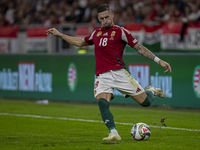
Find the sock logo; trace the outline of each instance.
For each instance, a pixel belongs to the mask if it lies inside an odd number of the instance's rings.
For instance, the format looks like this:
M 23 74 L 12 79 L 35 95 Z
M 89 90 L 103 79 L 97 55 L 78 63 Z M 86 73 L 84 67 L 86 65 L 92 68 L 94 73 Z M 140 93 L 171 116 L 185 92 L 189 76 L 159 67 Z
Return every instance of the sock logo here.
M 106 124 L 111 120 L 106 119 L 104 123 Z

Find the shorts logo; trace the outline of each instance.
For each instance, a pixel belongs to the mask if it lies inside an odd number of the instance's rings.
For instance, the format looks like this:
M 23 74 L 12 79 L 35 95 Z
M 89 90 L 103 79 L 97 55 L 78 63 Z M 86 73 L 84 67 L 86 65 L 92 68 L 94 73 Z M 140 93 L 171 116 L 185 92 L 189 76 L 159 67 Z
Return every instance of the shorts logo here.
M 139 88 L 137 88 L 136 93 L 140 92 L 142 90 Z
M 99 82 L 98 80 L 95 84 L 95 88 L 94 88 L 95 90 L 98 86 Z
M 102 31 L 99 31 L 96 36 L 99 37 L 102 33 Z
M 194 71 L 193 82 L 193 86 L 195 95 L 199 98 L 200 98 L 200 65 L 196 67 Z
M 72 63 L 69 65 L 68 72 L 68 85 L 71 92 L 74 92 L 76 88 L 77 84 L 77 72 L 76 67 L 74 63 Z
M 114 37 L 116 33 L 117 32 L 113 31 L 112 30 L 111 37 Z

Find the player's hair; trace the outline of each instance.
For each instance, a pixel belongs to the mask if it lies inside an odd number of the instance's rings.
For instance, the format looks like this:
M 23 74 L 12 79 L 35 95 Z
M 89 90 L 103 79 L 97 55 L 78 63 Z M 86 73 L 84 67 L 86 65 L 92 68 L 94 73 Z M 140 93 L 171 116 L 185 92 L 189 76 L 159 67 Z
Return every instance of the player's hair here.
M 110 6 L 107 4 L 104 4 L 100 5 L 97 9 L 97 13 L 98 13 L 102 12 L 107 11 L 111 12 Z

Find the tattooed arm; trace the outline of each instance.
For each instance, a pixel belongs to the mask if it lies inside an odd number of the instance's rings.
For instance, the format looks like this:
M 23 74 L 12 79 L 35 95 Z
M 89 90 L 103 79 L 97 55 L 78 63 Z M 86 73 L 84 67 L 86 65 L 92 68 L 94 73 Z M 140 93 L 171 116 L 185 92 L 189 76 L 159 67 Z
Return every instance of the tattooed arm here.
M 145 47 L 138 43 L 138 44 L 135 45 L 134 48 L 139 54 L 149 59 L 154 61 L 154 60 L 156 57 L 152 52 Z M 158 64 L 159 64 L 166 69 L 165 72 L 166 74 L 169 70 L 171 73 L 171 68 L 170 64 L 160 59 L 158 62 Z
M 154 59 L 156 56 L 149 50 L 145 47 L 138 43 L 138 44 L 135 45 L 134 48 L 139 54 L 151 60 L 155 60 Z

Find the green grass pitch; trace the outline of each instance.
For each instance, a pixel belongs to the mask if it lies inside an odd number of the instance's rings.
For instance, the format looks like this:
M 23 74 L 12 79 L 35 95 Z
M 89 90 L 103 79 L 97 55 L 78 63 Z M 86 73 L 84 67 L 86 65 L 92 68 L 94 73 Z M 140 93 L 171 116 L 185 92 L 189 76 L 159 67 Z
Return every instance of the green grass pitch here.
M 145 150 L 143 149 L 152 150 L 200 150 L 200 110 L 184 109 L 178 109 L 166 107 L 154 107 L 144 108 L 140 106 L 135 106 L 117 105 L 111 104 L 110 109 L 114 115 L 114 119 L 116 122 L 116 126 L 122 139 L 121 141 L 115 141 L 105 142 L 101 140 L 108 135 L 109 131 L 102 122 L 99 110 L 96 103 L 92 104 L 61 102 L 55 102 L 51 101 L 48 105 L 37 105 L 34 100 L 22 100 L 0 99 L 0 150 L 61 150 L 71 150 L 75 149 L 80 150 Z M 133 124 L 139 122 L 143 122 L 151 126 L 151 137 L 146 141 L 136 141 L 132 139 L 130 132 Z

